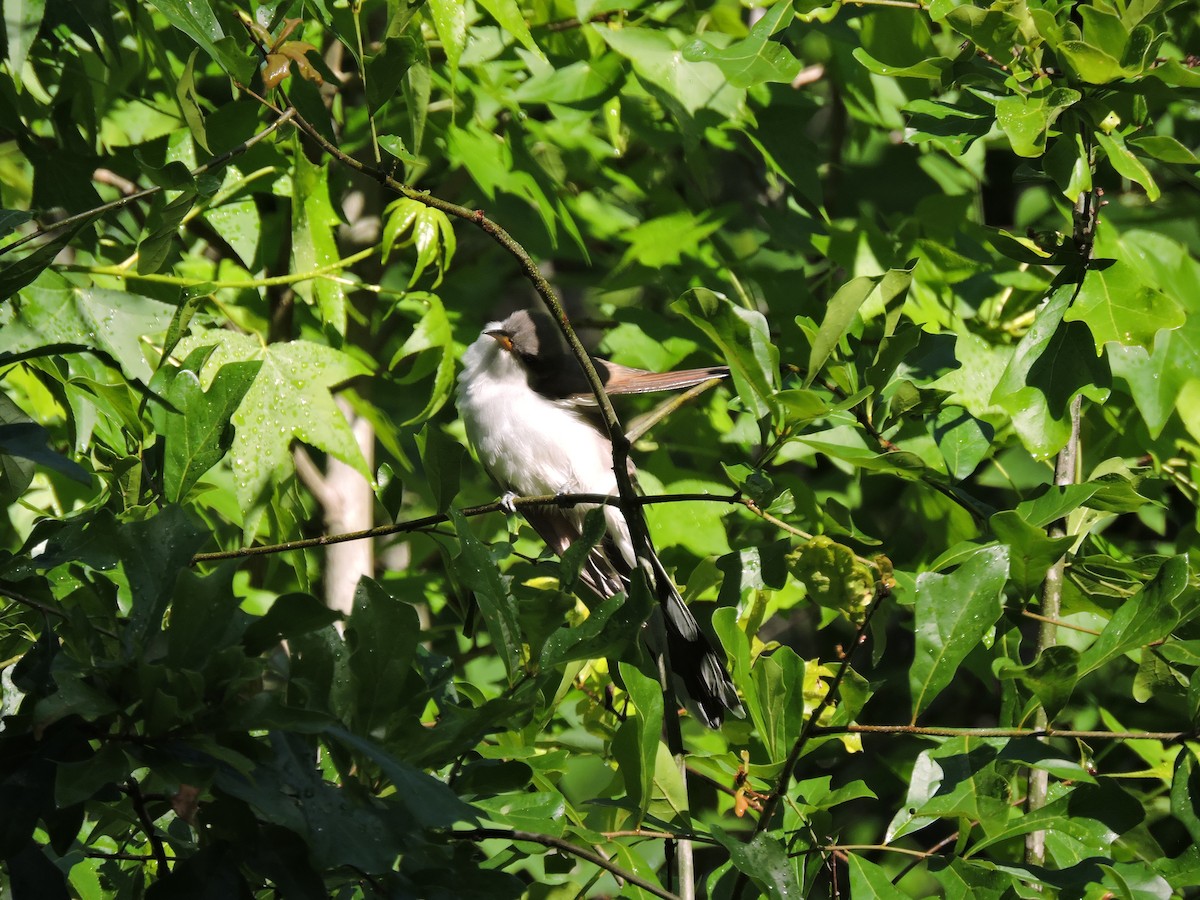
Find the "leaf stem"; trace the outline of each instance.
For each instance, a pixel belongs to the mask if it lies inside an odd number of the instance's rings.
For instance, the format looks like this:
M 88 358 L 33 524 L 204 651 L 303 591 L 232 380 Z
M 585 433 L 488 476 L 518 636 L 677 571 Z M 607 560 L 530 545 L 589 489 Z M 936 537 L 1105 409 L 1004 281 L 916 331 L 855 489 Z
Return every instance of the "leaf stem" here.
M 222 280 L 214 281 L 155 273 L 140 274 L 129 270 L 126 265 L 94 266 L 66 265 L 65 270 L 123 279 L 188 287 L 210 285 L 215 289 L 251 289 L 292 284 L 330 275 L 367 258 L 378 251 L 378 246 L 371 246 L 348 256 L 307 271 L 283 275 L 241 280 Z

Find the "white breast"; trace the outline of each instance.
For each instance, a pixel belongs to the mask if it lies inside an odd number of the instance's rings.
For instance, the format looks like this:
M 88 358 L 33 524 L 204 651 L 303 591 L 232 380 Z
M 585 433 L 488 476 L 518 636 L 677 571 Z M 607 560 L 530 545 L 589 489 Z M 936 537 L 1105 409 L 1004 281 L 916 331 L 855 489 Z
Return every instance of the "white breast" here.
M 578 492 L 615 493 L 610 444 L 591 423 L 567 405 L 548 400 L 531 389 L 520 363 L 488 336 L 482 336 L 464 354 L 464 370 L 459 379 L 458 406 L 469 438 L 484 466 L 507 489 L 526 495 Z

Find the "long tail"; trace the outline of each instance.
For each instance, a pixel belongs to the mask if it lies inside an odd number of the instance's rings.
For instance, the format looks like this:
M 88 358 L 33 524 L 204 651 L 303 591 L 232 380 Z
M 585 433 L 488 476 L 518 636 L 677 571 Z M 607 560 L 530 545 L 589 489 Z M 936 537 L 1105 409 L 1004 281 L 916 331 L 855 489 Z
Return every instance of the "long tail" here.
M 725 667 L 725 657 L 709 641 L 658 559 L 654 555 L 655 589 L 663 610 L 672 670 L 681 680 L 701 719 L 708 728 L 716 729 L 720 727 L 727 711 L 739 718 L 744 718 L 745 712 Z

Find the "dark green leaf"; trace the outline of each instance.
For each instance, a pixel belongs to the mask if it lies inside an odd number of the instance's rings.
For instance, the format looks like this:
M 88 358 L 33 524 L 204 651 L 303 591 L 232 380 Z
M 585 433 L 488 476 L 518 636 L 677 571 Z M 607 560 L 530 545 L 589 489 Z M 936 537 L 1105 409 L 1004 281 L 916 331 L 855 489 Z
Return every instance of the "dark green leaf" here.
M 474 592 L 493 644 L 507 671 L 510 681 L 515 679 L 521 667 L 521 637 L 516 604 L 510 592 L 508 580 L 502 576 L 486 547 L 472 532 L 467 521 L 457 509 L 450 509 L 449 514 L 458 539 L 458 552 L 454 559 L 455 572 L 464 584 Z
M 183 500 L 198 480 L 224 457 L 232 444 L 234 435 L 231 420 L 254 381 L 262 365 L 261 360 L 229 363 L 221 367 L 213 378 L 207 391 L 202 389 L 198 374 L 188 368 L 179 369 L 171 378 L 165 396 L 177 412 L 168 414 L 165 436 L 167 441 L 164 471 L 164 489 L 169 500 L 176 502 Z
M 448 438 L 441 429 L 431 423 L 427 423 L 418 436 L 417 441 L 426 478 L 426 482 L 433 496 L 435 508 L 438 513 L 445 513 L 458 494 L 464 450 L 461 444 Z
M 1136 595 L 1124 603 L 1112 617 L 1096 641 L 1080 655 L 1079 672 L 1081 677 L 1098 669 L 1127 652 L 1168 636 L 1195 598 L 1195 589 L 1189 586 L 1187 556 L 1174 556 L 1167 560 L 1154 578 Z
M 777 0 L 754 24 L 747 37 L 721 48 L 699 37 L 684 45 L 683 58 L 691 62 L 710 62 L 716 64 L 734 87 L 745 88 L 766 82 L 791 82 L 800 71 L 801 64 L 783 44 L 769 40 L 771 36 L 791 22 L 794 16 L 792 0 Z
M 695 289 L 673 303 L 672 310 L 688 319 L 709 337 L 722 351 L 731 370 L 738 393 L 744 404 L 759 418 L 776 412 L 777 404 L 774 394 L 778 384 L 779 351 L 771 342 L 768 324 L 762 314 L 737 307 L 725 296 L 703 289 Z
M 308 593 L 288 593 L 277 597 L 265 614 L 249 623 L 244 632 L 242 641 L 248 654 L 255 655 L 265 652 L 279 643 L 322 628 L 338 620 L 339 614 Z
M 796 873 L 784 847 L 777 839 L 766 833 L 759 834 L 746 843 L 727 833 L 717 825 L 711 825 L 711 833 L 726 848 L 735 867 L 746 876 L 766 896 L 776 900 L 789 900 L 803 895 Z
M 913 702 L 912 718 L 914 722 L 944 688 L 949 685 L 963 660 L 980 642 L 1001 616 L 1003 589 L 1009 573 L 1009 552 L 1007 547 L 997 546 L 980 550 L 950 575 L 923 573 L 917 578 L 915 656 L 909 675 Z

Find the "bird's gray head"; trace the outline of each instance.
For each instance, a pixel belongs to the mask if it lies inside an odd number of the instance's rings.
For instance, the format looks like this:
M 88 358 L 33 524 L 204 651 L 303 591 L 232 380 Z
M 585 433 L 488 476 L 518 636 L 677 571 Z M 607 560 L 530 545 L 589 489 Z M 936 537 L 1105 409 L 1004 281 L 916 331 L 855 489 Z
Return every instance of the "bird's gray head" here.
M 559 330 L 551 318 L 543 312 L 534 310 L 519 310 L 511 315 L 496 327 L 487 330 L 486 334 L 493 338 L 503 349 L 516 355 L 527 365 L 559 358 L 565 354 L 564 342 Z

